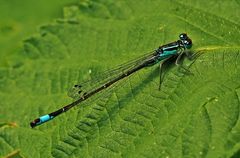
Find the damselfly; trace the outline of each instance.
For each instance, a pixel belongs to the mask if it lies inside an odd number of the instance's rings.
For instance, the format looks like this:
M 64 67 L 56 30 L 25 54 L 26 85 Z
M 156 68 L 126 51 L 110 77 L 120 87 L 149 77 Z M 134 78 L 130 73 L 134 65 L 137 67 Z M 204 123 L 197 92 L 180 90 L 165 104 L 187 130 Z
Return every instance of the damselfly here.
M 110 71 L 106 77 L 101 77 L 101 80 L 88 81 L 88 83 L 93 84 L 93 85 L 83 91 L 84 83 L 76 85 L 71 89 L 70 94 L 71 97 L 76 99 L 75 101 L 63 107 L 58 110 L 46 115 L 41 116 L 30 123 L 31 128 L 44 123 L 67 111 L 75 106 L 91 97 L 96 94 L 115 85 L 119 81 L 133 74 L 139 70 L 143 68 L 151 66 L 160 63 L 160 87 L 162 82 L 162 66 L 164 63 L 172 58 L 176 58 L 175 64 L 183 68 L 188 71 L 188 70 L 180 65 L 179 62 L 183 54 L 185 54 L 190 57 L 188 53 L 184 50 L 190 49 L 192 46 L 192 40 L 185 33 L 179 34 L 179 40 L 161 46 L 155 50 L 148 54 L 136 60 L 127 63 L 122 65 L 121 66 Z

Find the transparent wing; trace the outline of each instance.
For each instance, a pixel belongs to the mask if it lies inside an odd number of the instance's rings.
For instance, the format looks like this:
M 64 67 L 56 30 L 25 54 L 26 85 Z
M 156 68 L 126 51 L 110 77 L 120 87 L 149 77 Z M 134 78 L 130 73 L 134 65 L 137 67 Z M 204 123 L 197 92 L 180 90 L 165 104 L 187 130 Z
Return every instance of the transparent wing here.
M 68 96 L 76 100 L 83 96 L 84 94 L 97 88 L 98 87 L 103 85 L 109 81 L 115 78 L 124 73 L 130 69 L 144 62 L 155 55 L 155 51 L 153 51 L 140 57 L 136 59 L 117 66 L 110 70 L 105 71 L 101 73 L 97 74 L 92 77 L 92 79 L 86 81 L 75 85 L 68 91 Z M 111 89 L 117 86 L 114 85 L 108 88 L 106 89 Z M 108 91 L 106 90 L 105 90 L 103 91 Z

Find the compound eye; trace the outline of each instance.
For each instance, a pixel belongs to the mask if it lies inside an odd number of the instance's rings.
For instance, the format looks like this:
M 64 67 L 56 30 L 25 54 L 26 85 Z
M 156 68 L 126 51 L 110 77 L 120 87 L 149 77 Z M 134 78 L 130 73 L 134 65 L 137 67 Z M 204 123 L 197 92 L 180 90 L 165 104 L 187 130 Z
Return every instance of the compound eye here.
M 183 42 L 186 48 L 189 49 L 192 47 L 192 41 L 190 40 L 184 40 L 184 42 Z
M 185 40 L 189 38 L 188 37 L 186 33 L 183 33 L 179 35 L 179 37 L 181 40 Z
M 188 45 L 190 43 L 186 40 L 184 40 L 184 45 Z

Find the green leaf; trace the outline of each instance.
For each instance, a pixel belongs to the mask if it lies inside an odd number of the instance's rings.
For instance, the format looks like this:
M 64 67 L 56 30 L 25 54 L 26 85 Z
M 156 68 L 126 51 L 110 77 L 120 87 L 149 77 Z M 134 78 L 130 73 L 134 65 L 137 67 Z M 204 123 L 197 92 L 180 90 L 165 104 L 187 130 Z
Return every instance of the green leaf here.
M 21 1 L 15 0 L 11 0 L 11 2 L 4 0 L 0 2 L 0 15 L 1 19 L 0 24 L 0 56 L 1 54 L 0 63 L 0 67 L 7 67 L 11 63 L 8 63 L 10 58 L 14 58 L 19 52 L 22 46 L 22 41 L 30 36 L 30 35 L 35 33 L 37 27 L 38 27 L 49 22 L 54 18 L 56 18 L 62 15 L 62 7 L 67 4 L 70 4 L 77 1 L 75 0 L 64 0 L 60 1 L 56 0 L 46 1 L 48 0 L 36 1 L 27 0 Z
M 8 59 L 8 66 L 0 66 L 0 139 L 0 155 L 5 156 L 19 149 L 21 156 L 30 157 L 165 157 L 239 157 L 240 145 L 240 124 L 239 120 L 240 92 L 240 60 L 239 56 L 240 44 L 239 34 L 240 26 L 239 13 L 239 1 L 220 2 L 215 0 L 198 2 L 188 1 L 181 2 L 175 1 L 135 1 L 87 0 L 64 8 L 64 18 L 59 18 L 56 22 L 41 26 L 39 33 L 30 37 L 24 41 L 23 51 Z M 203 54 L 192 64 L 186 59 L 184 63 L 194 75 L 183 74 L 173 63 L 166 71 L 161 91 L 158 91 L 159 75 L 158 65 L 142 70 L 127 79 L 109 95 L 104 96 L 86 105 L 82 104 L 49 122 L 33 129 L 29 127 L 29 122 L 41 115 L 46 114 L 58 109 L 72 101 L 66 94 L 68 89 L 73 85 L 105 70 L 137 57 L 171 41 L 177 40 L 178 34 L 186 31 L 193 41 L 193 51 L 199 51 Z

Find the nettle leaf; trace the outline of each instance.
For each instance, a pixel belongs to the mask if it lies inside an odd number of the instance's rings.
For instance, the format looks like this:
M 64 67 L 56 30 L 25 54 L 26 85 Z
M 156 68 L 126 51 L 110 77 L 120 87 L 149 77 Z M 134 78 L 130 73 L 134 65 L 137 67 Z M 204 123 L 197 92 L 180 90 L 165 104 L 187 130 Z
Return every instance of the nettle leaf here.
M 35 35 L 24 41 L 23 51 L 16 58 L 12 58 L 12 66 L 0 68 L 0 96 L 1 114 L 0 139 L 1 156 L 9 155 L 15 150 L 23 157 L 169 157 L 240 157 L 240 124 L 239 120 L 240 76 L 240 60 L 239 56 L 240 40 L 239 2 L 235 1 L 228 2 L 208 1 L 195 2 L 189 1 L 180 2 L 176 1 L 127 1 L 93 0 L 91 1 L 83 1 L 75 5 L 64 7 L 64 18 L 58 19 L 55 23 L 42 26 L 39 35 Z M 99 98 L 82 104 L 49 122 L 33 129 L 29 127 L 29 122 L 40 115 L 47 114 L 73 101 L 67 95 L 68 89 L 74 84 L 93 77 L 105 70 L 135 58 L 155 49 L 160 45 L 176 40 L 181 32 L 186 32 L 193 40 L 193 52 L 201 51 L 202 55 L 193 63 L 185 59 L 183 64 L 188 66 L 193 75 L 184 74 L 173 63 L 166 67 L 164 80 L 161 91 L 158 90 L 159 77 L 157 65 L 144 69 L 125 80 L 113 91 L 104 93 Z

